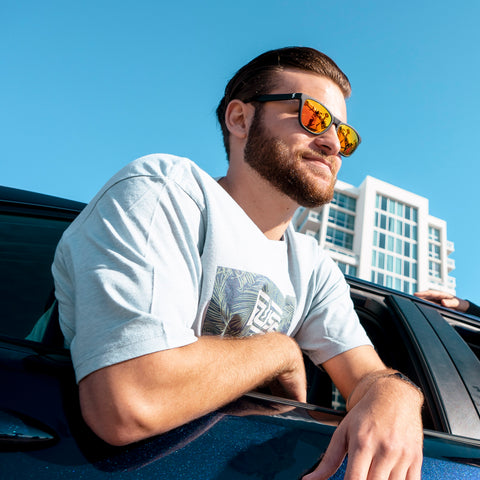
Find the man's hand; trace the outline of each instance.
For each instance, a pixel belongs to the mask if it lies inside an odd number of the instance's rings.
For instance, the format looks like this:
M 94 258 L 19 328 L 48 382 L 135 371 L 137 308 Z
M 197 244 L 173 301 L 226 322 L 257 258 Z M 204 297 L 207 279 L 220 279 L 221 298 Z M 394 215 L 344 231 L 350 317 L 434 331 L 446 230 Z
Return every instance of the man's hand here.
M 468 301 L 459 298 L 453 295 L 435 290 L 428 290 L 420 292 L 415 292 L 414 295 L 421 299 L 426 300 L 439 305 L 456 310 L 460 312 L 466 312 L 470 305 Z
M 334 434 L 322 460 L 315 471 L 304 477 L 304 480 L 325 480 L 334 474 L 348 453 L 348 462 L 344 480 L 420 480 L 422 459 L 423 434 L 421 416 L 423 396 L 419 390 L 394 374 L 394 370 L 386 369 L 371 347 L 361 347 L 333 358 L 323 365 L 339 388 L 345 398 L 349 398 L 347 405 L 349 412 L 338 427 Z M 371 371 L 362 375 L 362 368 Z
M 420 480 L 422 460 L 422 448 L 423 436 L 420 412 L 423 399 L 420 393 L 411 386 L 395 378 L 386 377 L 377 381 L 347 415 L 334 433 L 330 444 L 318 468 L 303 480 L 325 480 L 334 474 L 348 452 L 348 462 L 344 480 L 390 479 L 401 480 Z M 402 404 L 395 400 L 402 398 Z

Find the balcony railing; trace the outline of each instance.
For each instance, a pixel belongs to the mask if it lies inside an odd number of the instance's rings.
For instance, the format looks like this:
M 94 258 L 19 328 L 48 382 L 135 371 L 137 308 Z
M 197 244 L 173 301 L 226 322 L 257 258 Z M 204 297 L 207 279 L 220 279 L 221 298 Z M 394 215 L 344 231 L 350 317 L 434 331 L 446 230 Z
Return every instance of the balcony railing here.
M 448 258 L 447 261 L 447 267 L 449 272 L 455 269 L 455 260 L 450 258 Z

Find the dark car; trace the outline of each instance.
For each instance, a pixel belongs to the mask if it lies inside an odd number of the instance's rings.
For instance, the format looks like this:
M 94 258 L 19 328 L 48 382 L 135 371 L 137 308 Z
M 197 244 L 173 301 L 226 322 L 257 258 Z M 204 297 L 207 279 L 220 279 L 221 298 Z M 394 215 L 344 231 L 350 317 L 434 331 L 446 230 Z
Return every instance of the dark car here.
M 162 435 L 124 447 L 109 446 L 93 434 L 82 420 L 69 352 L 64 346 L 56 315 L 49 315 L 46 323 L 44 313 L 52 304 L 53 283 L 50 270 L 55 247 L 63 231 L 82 209 L 85 204 L 0 186 L 0 272 L 1 277 L 0 372 L 0 479 L 66 479 L 71 478 L 114 479 L 297 479 L 315 466 L 328 444 L 335 427 L 344 415 L 343 401 L 327 376 L 306 360 L 309 383 L 308 404 L 299 404 L 292 412 L 267 416 L 258 414 L 275 408 L 275 398 L 264 395 L 247 396 L 221 410 Z M 425 429 L 423 479 L 480 479 L 480 319 L 434 306 L 418 299 L 353 278 L 348 278 L 354 303 L 361 321 L 386 364 L 405 373 L 424 391 L 426 400 L 423 416 Z M 333 478 L 343 478 L 344 464 Z

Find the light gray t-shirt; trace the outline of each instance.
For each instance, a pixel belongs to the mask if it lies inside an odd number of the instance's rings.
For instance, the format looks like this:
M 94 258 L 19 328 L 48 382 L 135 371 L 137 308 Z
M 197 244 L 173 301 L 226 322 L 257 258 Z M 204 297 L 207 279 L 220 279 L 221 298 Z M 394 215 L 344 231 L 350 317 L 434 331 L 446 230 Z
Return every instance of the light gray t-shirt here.
M 263 234 L 242 209 L 217 182 L 188 159 L 158 154 L 143 157 L 129 164 L 110 180 L 66 231 L 58 245 L 52 269 L 59 303 L 60 324 L 71 353 L 78 381 L 95 370 L 139 356 L 192 343 L 201 335 L 243 336 L 270 331 L 279 331 L 294 337 L 302 349 L 318 365 L 340 353 L 360 345 L 371 344 L 355 314 L 345 279 L 338 268 L 313 239 L 288 228 L 282 241 L 271 241 Z

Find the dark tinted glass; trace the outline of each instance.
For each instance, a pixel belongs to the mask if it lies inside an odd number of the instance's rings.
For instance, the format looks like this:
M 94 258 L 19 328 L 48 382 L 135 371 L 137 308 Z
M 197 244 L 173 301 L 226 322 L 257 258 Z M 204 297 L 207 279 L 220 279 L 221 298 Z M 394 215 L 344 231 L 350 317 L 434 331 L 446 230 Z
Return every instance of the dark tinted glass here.
M 51 273 L 51 265 L 57 243 L 69 222 L 59 220 L 7 215 L 0 215 L 0 335 L 12 336 L 18 338 L 24 338 L 29 334 L 33 326 L 43 312 L 53 288 L 53 281 Z

